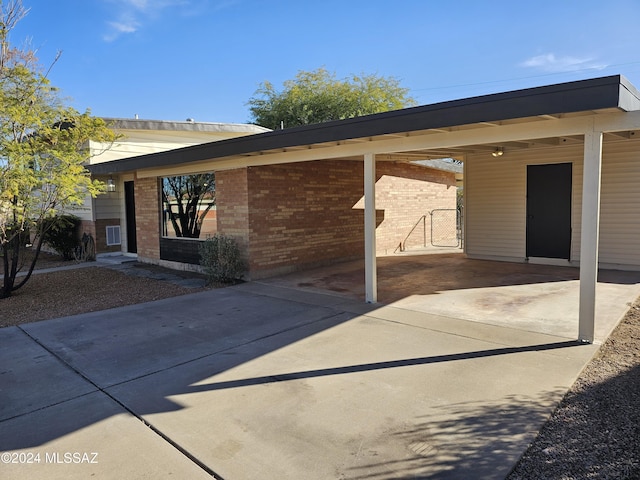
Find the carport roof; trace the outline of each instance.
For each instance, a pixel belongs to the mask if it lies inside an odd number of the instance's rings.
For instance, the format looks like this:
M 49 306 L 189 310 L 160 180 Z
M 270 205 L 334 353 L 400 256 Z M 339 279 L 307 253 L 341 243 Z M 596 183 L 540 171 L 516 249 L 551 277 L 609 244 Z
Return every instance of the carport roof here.
M 640 109 L 640 93 L 627 79 L 620 75 L 603 77 L 481 96 L 421 106 L 348 119 L 263 133 L 202 144 L 153 154 L 139 156 L 93 165 L 88 167 L 93 174 L 110 174 L 152 168 L 168 167 L 183 164 L 241 156 L 257 155 L 284 149 L 301 148 L 329 144 L 333 146 L 352 141 L 422 131 L 440 131 L 466 125 L 485 124 L 531 118 L 558 118 L 562 116 L 618 111 L 626 112 Z

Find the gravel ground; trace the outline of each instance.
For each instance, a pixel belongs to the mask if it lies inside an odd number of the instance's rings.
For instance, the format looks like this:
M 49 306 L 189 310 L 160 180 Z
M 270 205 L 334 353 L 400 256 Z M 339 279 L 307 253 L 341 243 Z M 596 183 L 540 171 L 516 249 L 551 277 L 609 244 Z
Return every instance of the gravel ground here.
M 610 479 L 623 480 L 640 479 L 640 305 L 636 303 L 585 369 L 509 476 L 507 480 L 528 479 L 556 479 L 567 480 L 590 479 Z M 25 286 L 8 299 L 0 299 L 0 327 L 99 310 L 191 293 L 200 289 L 180 287 L 164 281 L 128 275 L 121 271 L 100 267 L 90 267 L 68 271 L 36 274 Z M 69 264 L 46 254 L 37 267 L 44 268 Z M 198 274 L 169 271 L 187 277 L 194 277 Z M 140 265 L 139 268 L 152 268 L 157 272 L 162 272 L 163 268 Z
M 636 303 L 601 348 L 595 358 L 588 364 L 533 443 L 507 479 L 560 479 L 564 480 L 593 479 L 629 480 L 640 479 L 640 304 Z
M 28 282 L 6 299 L 0 299 L 0 327 L 8 326 L 112 308 L 197 292 L 203 288 L 187 288 L 163 281 L 126 274 L 121 270 L 95 266 L 47 273 L 34 273 Z M 152 270 L 156 272 L 166 271 L 184 278 L 205 277 L 191 272 L 178 272 L 151 265 L 134 264 L 130 273 L 135 273 L 135 269 Z M 73 265 L 73 262 L 58 260 L 56 256 L 44 255 L 38 261 L 38 269 Z

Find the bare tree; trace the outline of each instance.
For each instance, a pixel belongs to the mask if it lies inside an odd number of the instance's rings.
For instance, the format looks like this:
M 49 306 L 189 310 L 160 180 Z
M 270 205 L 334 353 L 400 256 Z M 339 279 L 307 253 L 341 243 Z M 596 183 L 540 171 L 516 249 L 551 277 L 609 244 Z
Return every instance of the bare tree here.
M 162 190 L 163 201 L 165 213 L 178 237 L 199 238 L 204 220 L 207 214 L 215 204 L 215 173 L 167 177 L 163 179 Z

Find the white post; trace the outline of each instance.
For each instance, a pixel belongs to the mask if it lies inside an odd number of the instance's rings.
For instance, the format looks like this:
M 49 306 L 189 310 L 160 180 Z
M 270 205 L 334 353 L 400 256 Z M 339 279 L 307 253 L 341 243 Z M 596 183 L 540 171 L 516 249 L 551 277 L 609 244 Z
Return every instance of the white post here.
M 592 343 L 594 339 L 595 322 L 596 289 L 598 269 L 598 257 L 601 173 L 602 155 L 602 132 L 591 129 L 585 133 L 584 148 L 582 207 L 580 260 L 579 328 L 578 339 L 586 343 Z
M 376 179 L 375 166 L 375 154 L 369 153 L 364 155 L 364 217 L 365 263 L 365 301 L 368 303 L 377 303 L 377 277 L 376 254 L 376 217 L 375 194 L 375 183 Z

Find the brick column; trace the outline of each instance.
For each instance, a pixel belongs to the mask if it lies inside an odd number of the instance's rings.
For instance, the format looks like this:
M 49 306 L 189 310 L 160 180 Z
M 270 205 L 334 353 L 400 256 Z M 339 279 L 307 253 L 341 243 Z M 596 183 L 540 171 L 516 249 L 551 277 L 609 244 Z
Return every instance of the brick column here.
M 160 179 L 156 177 L 138 179 L 136 175 L 134 182 L 137 247 L 138 257 L 159 260 L 160 258 L 160 222 L 161 212 L 160 189 Z

